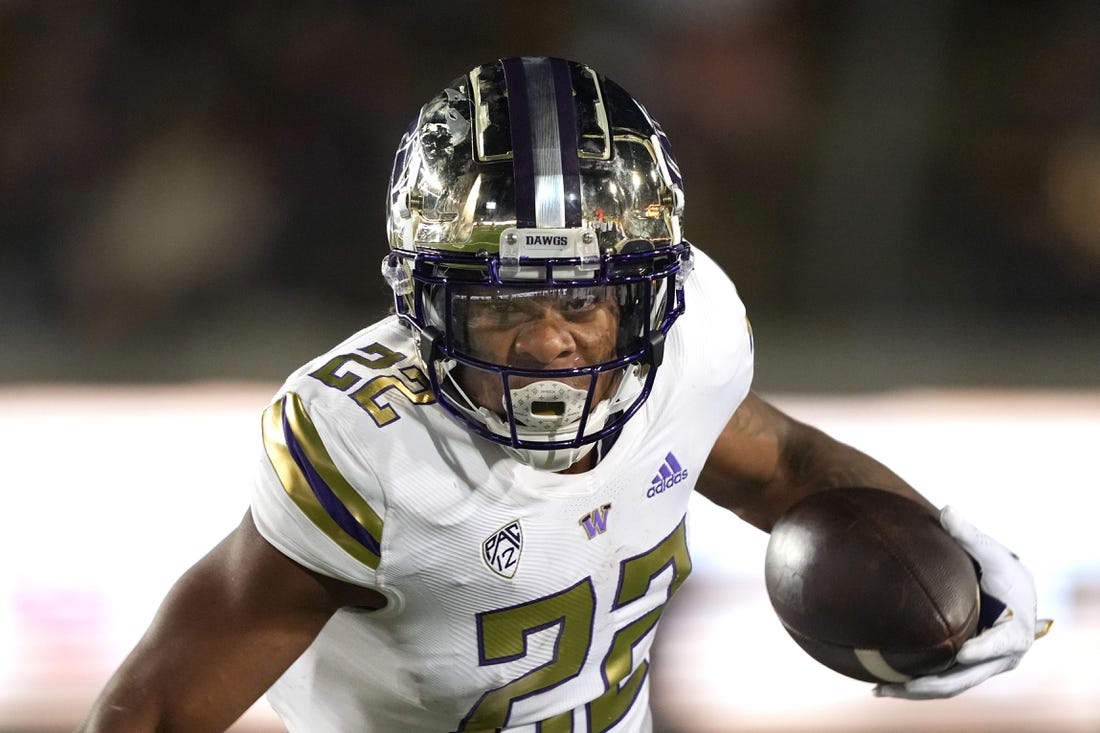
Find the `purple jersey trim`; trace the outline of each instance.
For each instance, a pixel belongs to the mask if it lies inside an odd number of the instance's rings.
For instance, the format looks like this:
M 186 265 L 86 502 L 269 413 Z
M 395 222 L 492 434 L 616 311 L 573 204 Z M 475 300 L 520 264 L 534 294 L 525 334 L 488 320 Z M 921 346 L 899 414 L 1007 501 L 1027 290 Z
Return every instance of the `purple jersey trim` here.
M 381 557 L 381 549 L 379 541 L 368 532 L 353 516 L 328 485 L 309 461 L 288 422 L 284 400 L 284 407 L 282 417 L 282 428 L 287 446 L 293 459 L 305 478 L 318 501 L 322 507 L 341 529 L 375 555 Z

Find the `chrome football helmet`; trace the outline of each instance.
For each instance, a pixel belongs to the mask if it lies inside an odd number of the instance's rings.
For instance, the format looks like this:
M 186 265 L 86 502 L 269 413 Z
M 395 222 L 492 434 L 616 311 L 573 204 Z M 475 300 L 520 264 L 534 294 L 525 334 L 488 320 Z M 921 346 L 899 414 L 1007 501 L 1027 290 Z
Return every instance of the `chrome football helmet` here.
M 402 139 L 393 167 L 388 204 L 389 252 L 381 271 L 393 290 L 397 313 L 418 332 L 420 360 L 441 405 L 476 434 L 502 445 L 522 462 L 546 470 L 563 470 L 584 456 L 599 440 L 620 430 L 650 394 L 667 332 L 684 309 L 683 280 L 691 268 L 691 249 L 682 238 L 683 185 L 669 143 L 661 128 L 627 92 L 586 65 L 554 58 L 507 58 L 472 69 L 424 105 Z M 606 336 L 583 360 L 519 357 L 514 349 L 489 349 L 486 335 L 553 317 L 567 324 L 582 322 L 603 328 Z

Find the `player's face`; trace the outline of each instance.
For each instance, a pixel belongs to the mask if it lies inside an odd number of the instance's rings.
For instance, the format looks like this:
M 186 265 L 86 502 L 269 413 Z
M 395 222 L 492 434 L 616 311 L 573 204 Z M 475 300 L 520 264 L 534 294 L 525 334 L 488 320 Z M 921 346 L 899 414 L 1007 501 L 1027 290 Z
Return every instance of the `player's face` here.
M 465 315 L 465 340 L 470 354 L 483 361 L 525 369 L 566 369 L 590 366 L 611 360 L 615 356 L 619 310 L 611 288 L 603 286 L 522 291 L 484 287 L 473 288 L 462 296 Z M 463 371 L 460 381 L 467 394 L 475 403 L 498 412 L 502 410 L 503 387 L 499 374 L 470 368 Z M 606 398 L 615 379 L 606 373 L 598 377 L 594 402 Z M 591 381 L 586 377 L 558 379 L 576 388 L 587 390 Z M 515 389 L 540 380 L 536 377 L 511 377 L 509 387 Z

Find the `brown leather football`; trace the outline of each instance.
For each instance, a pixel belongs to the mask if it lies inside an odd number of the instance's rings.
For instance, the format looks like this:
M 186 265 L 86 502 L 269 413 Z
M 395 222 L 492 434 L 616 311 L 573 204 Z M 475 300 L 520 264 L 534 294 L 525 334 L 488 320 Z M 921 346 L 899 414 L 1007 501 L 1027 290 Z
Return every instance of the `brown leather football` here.
M 940 672 L 952 666 L 960 645 L 974 634 L 979 614 L 978 580 L 972 559 L 941 526 L 935 513 L 907 498 L 878 489 L 846 488 L 814 493 L 788 510 L 773 527 L 766 554 L 765 576 L 770 602 L 786 630 L 812 658 L 849 677 L 874 682 L 898 682 L 920 675 Z

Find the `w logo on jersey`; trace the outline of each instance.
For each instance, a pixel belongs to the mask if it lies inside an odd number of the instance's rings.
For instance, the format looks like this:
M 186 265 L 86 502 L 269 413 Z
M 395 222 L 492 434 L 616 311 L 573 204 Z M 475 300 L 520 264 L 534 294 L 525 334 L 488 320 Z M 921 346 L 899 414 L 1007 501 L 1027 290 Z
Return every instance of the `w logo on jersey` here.
M 483 541 L 482 552 L 482 558 L 491 570 L 506 578 L 512 578 L 515 574 L 522 549 L 523 541 L 523 534 L 519 520 L 515 520 L 498 530 Z
M 604 533 L 607 528 L 607 516 L 612 504 L 607 503 L 581 517 L 578 522 L 584 529 L 589 540 L 593 539 L 597 536 Z

